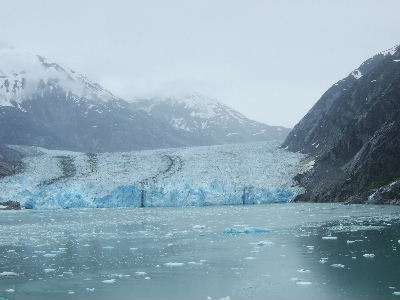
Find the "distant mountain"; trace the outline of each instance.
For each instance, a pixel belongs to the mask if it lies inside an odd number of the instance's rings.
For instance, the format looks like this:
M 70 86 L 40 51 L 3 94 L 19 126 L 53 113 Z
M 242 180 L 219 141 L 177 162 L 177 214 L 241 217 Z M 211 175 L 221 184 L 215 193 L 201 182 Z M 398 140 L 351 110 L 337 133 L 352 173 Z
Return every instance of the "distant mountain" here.
M 131 104 L 121 99 L 74 71 L 39 56 L 12 49 L 2 49 L 0 54 L 0 141 L 4 144 L 14 144 L 33 145 L 47 147 L 54 149 L 65 149 L 90 152 L 123 151 L 185 145 L 185 139 L 182 140 L 174 129 L 159 122 L 155 122 L 153 118 L 132 109 Z
M 307 114 L 294 128 L 288 136 L 283 146 L 292 151 L 298 151 L 309 154 L 314 167 L 297 178 L 306 189 L 306 193 L 298 197 L 297 201 L 315 201 L 319 202 L 340 201 L 355 203 L 365 202 L 374 203 L 400 203 L 400 65 L 400 47 L 396 46 L 386 51 L 381 52 L 366 61 L 344 79 L 339 81 L 327 91 Z
M 146 101 L 127 102 L 80 74 L 43 57 L 15 49 L 3 48 L 0 52 L 0 159 L 4 169 L 4 162 L 16 156 L 3 147 L 8 144 L 40 146 L 52 149 L 61 149 L 86 152 L 111 152 L 174 147 L 221 144 L 284 138 L 287 130 L 281 127 L 271 127 L 248 119 L 226 106 L 197 94 L 188 96 L 183 99 L 153 99 Z
M 205 145 L 248 142 L 252 141 L 283 140 L 287 135 L 290 130 L 286 128 L 278 126 L 271 126 L 258 122 L 249 119 L 237 111 L 213 99 L 195 92 L 175 97 L 155 98 L 142 100 L 138 100 L 132 104 L 136 111 L 141 111 L 156 119 L 168 124 L 183 135 L 189 136 L 193 138 L 193 144 L 200 145 Z

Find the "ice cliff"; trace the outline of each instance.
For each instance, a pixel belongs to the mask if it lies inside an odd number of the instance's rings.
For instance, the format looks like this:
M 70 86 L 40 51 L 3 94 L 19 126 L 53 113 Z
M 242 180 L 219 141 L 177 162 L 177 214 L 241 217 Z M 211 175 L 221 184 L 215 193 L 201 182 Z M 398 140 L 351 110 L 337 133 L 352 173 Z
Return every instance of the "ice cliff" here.
M 255 143 L 200 147 L 113 153 L 87 153 L 53 150 L 35 147 L 12 146 L 13 148 L 28 155 L 24 158 L 25 169 L 22 173 L 0 179 L 0 202 L 11 200 L 19 201 L 24 207 L 36 209 L 54 209 L 84 207 L 92 208 L 99 207 L 132 207 L 225 205 L 285 202 L 292 200 L 302 189 L 294 185 L 293 178 L 299 171 L 302 154 L 293 153 L 278 148 L 274 142 L 259 142 Z

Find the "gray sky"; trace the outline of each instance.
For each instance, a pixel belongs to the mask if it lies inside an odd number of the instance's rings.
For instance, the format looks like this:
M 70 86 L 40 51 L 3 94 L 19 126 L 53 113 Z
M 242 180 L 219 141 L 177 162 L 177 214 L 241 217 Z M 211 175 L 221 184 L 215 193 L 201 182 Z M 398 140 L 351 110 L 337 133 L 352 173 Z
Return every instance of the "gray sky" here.
M 347 75 L 363 61 L 378 52 L 400 43 L 400 1 L 396 0 L 277 0 L 273 1 L 241 0 L 202 0 L 82 1 L 0 0 L 0 42 L 43 55 L 57 62 L 64 64 L 98 82 L 115 94 L 126 99 L 162 93 L 166 94 L 194 90 L 210 95 L 235 108 L 251 118 L 273 125 L 294 126 L 330 85 Z

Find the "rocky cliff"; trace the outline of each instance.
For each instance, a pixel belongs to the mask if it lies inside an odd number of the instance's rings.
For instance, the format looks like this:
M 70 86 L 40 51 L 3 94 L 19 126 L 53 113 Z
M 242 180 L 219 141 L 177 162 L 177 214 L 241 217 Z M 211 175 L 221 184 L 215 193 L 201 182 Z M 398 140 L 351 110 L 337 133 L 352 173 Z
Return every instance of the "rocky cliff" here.
M 282 145 L 291 151 L 299 151 L 309 155 L 308 160 L 314 164 L 313 168 L 305 173 L 298 175 L 296 179 L 307 189 L 305 193 L 297 197 L 296 201 L 364 203 L 400 203 L 400 188 L 397 182 L 400 177 L 400 47 L 397 46 L 378 54 L 366 61 L 344 79 L 339 81 L 328 90 L 300 122 L 296 125 Z

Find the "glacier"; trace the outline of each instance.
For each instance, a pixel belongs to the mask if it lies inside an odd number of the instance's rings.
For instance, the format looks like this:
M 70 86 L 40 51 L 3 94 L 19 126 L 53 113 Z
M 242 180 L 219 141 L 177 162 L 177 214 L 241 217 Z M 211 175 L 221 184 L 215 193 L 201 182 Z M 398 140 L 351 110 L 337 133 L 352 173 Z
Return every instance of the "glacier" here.
M 18 146 L 10 146 L 26 155 L 24 162 L 25 167 L 23 172 L 0 180 L 0 202 L 11 200 L 18 201 L 26 208 L 41 209 L 92 208 L 127 207 L 200 206 L 219 205 L 234 205 L 289 202 L 303 190 L 294 184 L 293 177 L 305 167 L 301 162 L 305 155 L 281 149 L 277 142 L 255 142 L 251 143 L 183 148 L 178 148 L 112 153 L 86 153 L 46 149 L 38 147 Z

